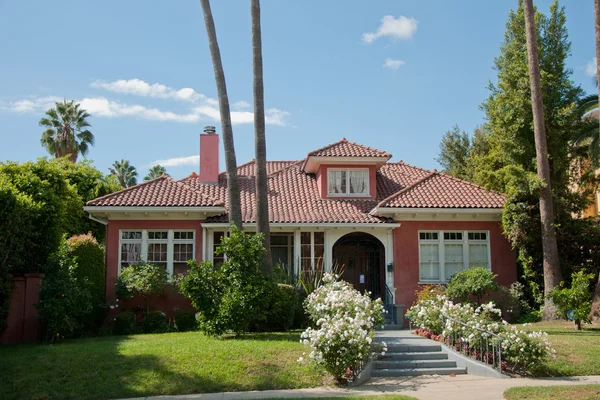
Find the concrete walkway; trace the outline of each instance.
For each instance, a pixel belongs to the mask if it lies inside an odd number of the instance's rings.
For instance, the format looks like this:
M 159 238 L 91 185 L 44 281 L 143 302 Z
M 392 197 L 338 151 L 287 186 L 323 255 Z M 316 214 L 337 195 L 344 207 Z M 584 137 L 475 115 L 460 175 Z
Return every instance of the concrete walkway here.
M 591 384 L 600 384 L 600 376 L 590 376 L 567 378 L 550 378 L 536 379 L 522 378 L 504 379 L 470 375 L 444 376 L 428 376 L 393 378 L 373 378 L 361 386 L 352 388 L 332 388 L 328 387 L 308 389 L 213 393 L 204 394 L 169 396 L 143 397 L 129 400 L 177 400 L 181 399 L 222 400 L 256 399 L 279 398 L 305 398 L 328 397 L 355 395 L 369 395 L 398 394 L 415 397 L 422 400 L 437 399 L 451 400 L 468 399 L 495 400 L 503 399 L 503 392 L 511 387 L 526 386 L 580 385 Z M 408 330 L 402 331 L 383 331 L 377 333 L 377 340 L 383 340 L 387 343 L 409 343 L 414 340 L 428 340 L 412 334 Z

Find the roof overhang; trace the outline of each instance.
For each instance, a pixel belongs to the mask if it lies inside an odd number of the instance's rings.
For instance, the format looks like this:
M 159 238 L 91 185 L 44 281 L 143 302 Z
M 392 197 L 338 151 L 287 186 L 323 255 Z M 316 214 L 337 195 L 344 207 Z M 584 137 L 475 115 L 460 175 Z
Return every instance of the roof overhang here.
M 502 215 L 503 209 L 499 208 L 403 208 L 381 207 L 377 207 L 369 213 L 374 216 L 382 216 L 392 218 L 396 221 L 428 221 L 432 220 L 445 221 L 470 221 L 474 220 L 483 221 L 500 221 Z
M 145 219 L 150 220 L 161 219 L 170 220 L 168 219 L 187 220 L 204 220 L 209 217 L 223 215 L 226 211 L 225 207 L 168 207 L 164 206 L 160 207 L 150 206 L 135 207 L 131 206 L 86 206 L 82 209 L 89 213 L 91 219 L 103 221 L 114 220 L 141 220 Z
M 392 229 L 400 227 L 400 223 L 270 223 L 269 225 L 272 230 L 296 230 L 301 229 L 322 230 L 348 228 L 353 229 Z M 202 224 L 202 226 L 209 229 L 228 229 L 231 225 L 228 223 L 214 223 L 206 222 Z M 256 230 L 256 222 L 251 223 L 244 223 L 243 225 L 244 229 L 251 230 Z
M 321 164 L 345 164 L 368 165 L 376 165 L 377 169 L 386 164 L 391 157 L 349 157 L 327 156 L 308 156 L 305 161 L 303 167 L 304 172 L 309 173 L 316 173 Z

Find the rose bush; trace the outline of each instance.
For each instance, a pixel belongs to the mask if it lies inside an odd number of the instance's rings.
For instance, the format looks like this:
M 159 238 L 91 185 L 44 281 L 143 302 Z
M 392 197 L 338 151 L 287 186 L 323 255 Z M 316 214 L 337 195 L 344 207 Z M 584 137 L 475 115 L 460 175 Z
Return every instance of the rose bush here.
M 436 340 L 452 343 L 457 350 L 466 350 L 470 355 L 488 362 L 492 361 L 493 346 L 498 346 L 499 339 L 483 331 L 497 335 L 501 340 L 503 368 L 508 367 L 514 372 L 518 370 L 522 372 L 530 371 L 540 364 L 549 357 L 555 357 L 555 351 L 544 332 L 528 332 L 521 330 L 501 319 L 501 311 L 491 302 L 483 304 L 476 308 L 469 304 L 454 303 L 442 294 L 435 297 L 418 301 L 407 311 L 406 316 L 417 329 L 417 334 Z M 448 317 L 442 325 L 442 315 Z M 454 322 L 459 320 L 462 324 Z
M 353 288 L 351 284 L 337 280 L 338 276 L 331 274 L 326 274 L 323 278 L 323 285 L 309 295 L 305 302 L 305 309 L 314 326 L 307 329 L 301 335 L 301 342 L 305 345 L 310 345 L 311 349 L 308 359 L 322 366 L 338 380 L 350 378 L 358 374 L 362 365 L 368 360 L 373 350 L 372 342 L 376 326 L 385 324 L 383 303 L 380 299 L 372 300 L 368 293 L 362 294 Z M 387 349 L 384 342 L 378 351 L 385 353 Z M 304 363 L 304 358 L 300 357 L 299 361 Z

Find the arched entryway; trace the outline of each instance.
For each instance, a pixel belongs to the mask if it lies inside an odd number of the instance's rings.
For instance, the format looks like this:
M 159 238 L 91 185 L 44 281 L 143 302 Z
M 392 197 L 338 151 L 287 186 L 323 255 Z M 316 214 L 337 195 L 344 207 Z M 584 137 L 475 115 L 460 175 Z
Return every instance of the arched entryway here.
M 345 235 L 335 242 L 333 249 L 333 262 L 345 267 L 344 268 L 342 279 L 354 285 L 356 289 L 362 292 L 370 291 L 372 298 L 383 298 L 385 291 L 384 272 L 385 254 L 385 250 L 384 246 L 379 239 L 369 234 L 361 232 L 356 232 Z

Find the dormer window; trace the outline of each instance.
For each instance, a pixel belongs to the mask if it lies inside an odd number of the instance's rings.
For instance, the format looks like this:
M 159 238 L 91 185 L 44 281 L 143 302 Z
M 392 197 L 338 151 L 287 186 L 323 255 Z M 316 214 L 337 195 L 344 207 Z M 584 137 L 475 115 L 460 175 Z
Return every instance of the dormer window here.
M 330 168 L 328 171 L 328 196 L 335 196 L 346 197 L 357 196 L 357 197 L 370 195 L 369 184 L 369 169 L 346 168 L 342 169 L 334 168 Z

